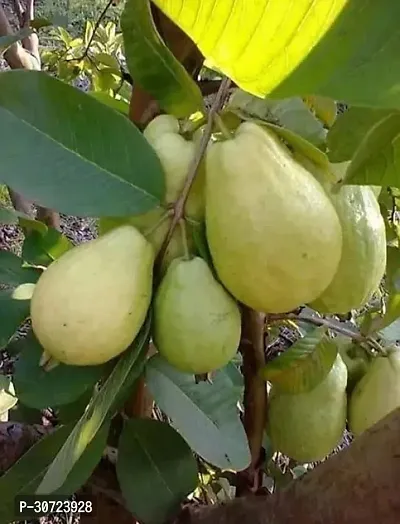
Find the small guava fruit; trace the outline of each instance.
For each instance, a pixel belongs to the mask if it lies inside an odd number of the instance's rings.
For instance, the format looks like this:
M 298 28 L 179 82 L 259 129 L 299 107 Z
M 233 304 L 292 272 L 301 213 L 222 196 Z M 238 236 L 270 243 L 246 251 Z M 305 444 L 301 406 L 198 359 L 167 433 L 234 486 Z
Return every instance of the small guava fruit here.
M 71 365 L 96 365 L 108 361 L 125 350 L 135 338 L 145 319 L 152 295 L 152 278 L 154 258 L 154 249 L 140 232 L 130 225 L 123 225 L 96 239 L 75 247 L 50 264 L 40 277 L 35 287 L 31 301 L 31 317 L 33 331 L 44 349 L 45 353 L 53 359 Z
M 238 306 L 234 300 L 214 277 L 206 262 L 198 256 L 190 260 L 181 258 L 173 260 L 164 277 L 156 294 L 154 312 L 154 342 L 159 352 L 172 365 L 180 371 L 196 374 L 206 373 L 221 368 L 231 360 L 238 349 L 241 331 L 241 319 Z
M 337 269 L 341 255 L 342 233 L 339 219 L 333 206 L 319 182 L 302 166 L 294 160 L 287 147 L 269 130 L 251 122 L 245 122 L 239 126 L 233 139 L 216 143 L 208 148 L 206 159 L 206 223 L 208 243 L 218 276 L 234 297 L 253 309 L 270 313 L 281 313 L 289 311 L 318 297 L 330 283 Z
M 344 185 L 338 188 L 333 186 L 326 190 L 333 204 L 341 223 L 343 236 L 342 253 L 338 268 L 331 282 L 318 298 L 309 304 L 313 308 L 322 313 L 336 313 L 343 314 L 348 312 L 352 309 L 359 309 L 367 303 L 377 289 L 384 275 L 386 266 L 386 235 L 385 224 L 373 189 L 367 186 Z
M 400 406 L 400 349 L 392 347 L 388 349 L 388 356 L 376 356 L 372 361 L 367 372 L 354 388 L 349 400 L 349 412 L 348 416 L 349 428 L 355 436 L 358 436 L 394 410 Z
M 150 122 L 143 132 L 143 135 L 154 149 L 160 161 L 165 173 L 166 191 L 164 201 L 166 205 L 174 203 L 179 196 L 182 190 L 189 171 L 190 166 L 196 154 L 196 140 L 186 140 L 180 133 L 180 128 L 178 119 L 171 115 L 159 115 Z M 204 164 L 202 164 L 190 191 L 185 207 L 185 211 L 186 215 L 194 220 L 200 221 L 203 220 L 205 211 L 204 194 L 205 176 Z
M 339 352 L 347 368 L 348 373 L 347 388 L 347 392 L 349 395 L 356 385 L 367 372 L 370 364 L 370 361 L 364 350 L 352 342 L 349 341 L 347 344 L 344 344 L 339 347 Z
M 328 375 L 312 390 L 304 393 L 290 394 L 279 392 L 274 385 L 271 389 L 268 409 L 267 424 L 267 432 L 275 449 L 291 458 L 300 462 L 311 462 L 321 460 L 334 450 L 341 440 L 345 428 L 346 420 L 347 397 L 346 395 L 347 369 L 339 353 L 335 362 Z

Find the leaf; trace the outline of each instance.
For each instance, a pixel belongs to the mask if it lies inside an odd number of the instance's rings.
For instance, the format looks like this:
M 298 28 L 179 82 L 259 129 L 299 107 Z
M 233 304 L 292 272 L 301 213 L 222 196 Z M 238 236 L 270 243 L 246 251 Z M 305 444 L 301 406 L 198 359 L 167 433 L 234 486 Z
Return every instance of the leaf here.
M 90 96 L 42 72 L 34 71 L 14 70 L 0 73 L 0 141 L 2 145 L 2 162 L 1 181 L 37 204 L 74 216 L 118 216 L 143 213 L 158 205 L 164 193 L 164 175 L 157 155 L 137 128 L 124 116 L 110 109 Z M 24 143 L 24 155 L 20 150 L 20 143 Z
M 21 284 L 29 282 L 32 283 L 36 283 L 42 271 L 27 267 L 23 267 L 23 260 L 13 253 L 6 251 L 0 251 L 0 283 L 9 285 L 10 286 L 17 286 Z
M 370 129 L 380 121 L 394 112 L 391 110 L 366 107 L 351 107 L 345 112 L 338 116 L 337 120 L 329 131 L 327 137 L 328 151 L 328 155 L 331 162 L 337 163 L 350 160 L 357 149 Z
M 158 101 L 161 107 L 165 111 L 178 117 L 187 117 L 198 111 L 204 111 L 204 106 L 201 91 L 184 67 L 175 57 L 160 38 L 152 19 L 149 0 L 127 0 L 120 20 L 124 41 L 124 45 L 127 63 L 130 74 L 141 87 Z
M 194 451 L 210 463 L 222 469 L 239 470 L 245 469 L 249 465 L 250 457 L 247 438 L 237 410 L 237 403 L 242 390 L 238 387 L 234 387 L 232 381 L 225 373 L 217 372 L 212 380 L 212 384 L 205 382 L 196 383 L 193 376 L 178 372 L 159 355 L 155 355 L 148 362 L 146 366 L 146 384 L 156 403 L 171 420 L 173 425 L 185 439 Z
M 13 34 L 2 36 L 0 36 L 0 55 L 6 51 L 10 46 L 19 41 L 30 36 L 33 32 L 33 30 L 29 28 L 25 28 Z
M 180 504 L 196 487 L 198 482 L 196 461 L 189 447 L 183 438 L 170 426 L 166 423 L 148 419 L 126 420 L 119 440 L 116 470 L 122 493 L 128 507 L 132 514 L 144 524 L 163 524 L 180 509 Z
M 400 14 L 400 4 L 391 0 L 376 2 L 369 0 L 295 0 L 260 0 L 256 2 L 245 0 L 187 0 L 183 1 L 153 0 L 156 5 L 193 39 L 204 56 L 245 91 L 260 97 L 288 98 L 294 96 L 312 94 L 345 101 L 349 104 L 380 107 L 400 107 L 397 66 L 400 49 L 400 37 L 398 21 Z
M 16 520 L 15 515 L 15 499 L 17 495 L 28 494 L 33 494 L 40 480 L 67 438 L 73 428 L 72 424 L 65 426 L 60 426 L 48 435 L 43 437 L 33 446 L 5 473 L 0 478 L 0 488 L 2 496 L 2 503 L 0 507 L 0 523 L 5 524 Z M 76 463 L 62 488 L 57 493 L 67 496 L 71 496 L 75 492 L 85 483 L 99 461 L 105 446 L 109 429 L 109 425 L 105 423 L 86 451 Z
M 338 349 L 333 339 L 331 339 L 326 335 L 327 327 L 319 327 L 296 342 L 286 351 L 271 361 L 263 368 L 262 373 L 263 377 L 283 392 L 294 394 L 307 392 L 313 389 L 327 376 L 333 365 L 337 356 Z
M 106 105 L 112 109 L 120 112 L 125 115 L 129 115 L 129 105 L 126 101 L 122 99 L 118 99 L 111 96 L 106 93 L 98 91 L 91 91 L 89 94 L 95 98 L 100 102 Z
M 45 371 L 39 364 L 43 349 L 31 330 L 26 337 L 18 341 L 21 353 L 15 365 L 14 380 L 17 396 L 22 403 L 30 407 L 40 409 L 68 404 L 76 400 L 85 392 L 92 388 L 105 372 L 105 366 L 68 366 L 61 363 L 50 371 Z
M 61 405 L 56 408 L 55 412 L 58 420 L 63 424 L 67 424 L 71 422 L 76 421 L 80 418 L 88 405 L 94 393 L 93 389 L 88 389 L 87 391 L 72 403 Z
M 39 232 L 35 230 L 28 232 L 25 237 L 22 249 L 22 255 L 24 259 L 31 264 L 46 266 L 54 260 L 58 258 L 63 254 L 73 247 L 73 245 L 68 239 L 68 238 L 54 228 L 46 228 L 45 233 Z
M 345 184 L 358 184 L 400 187 L 400 179 L 398 175 L 397 162 L 397 156 L 400 151 L 400 113 L 394 113 L 381 120 L 371 128 L 361 143 L 354 155 L 346 173 Z
M 228 105 L 233 109 L 238 109 L 245 112 L 249 115 L 265 120 L 290 130 L 317 146 L 324 144 L 326 133 L 321 122 L 314 116 L 301 98 L 297 97 L 283 100 L 261 99 L 237 89 Z
M 22 322 L 29 316 L 30 308 L 30 300 L 21 300 L 13 297 L 13 292 L 6 290 L 0 290 L 0 316 L 1 320 L 0 325 L 0 348 L 4 348 L 9 340 L 16 331 Z
M 129 374 L 136 368 L 137 376 L 142 372 L 144 361 L 142 357 L 147 354 L 147 344 L 149 336 L 151 316 L 150 315 L 140 333 L 132 345 L 119 360 L 102 387 L 94 397 L 49 468 L 36 491 L 37 494 L 45 494 L 54 492 L 62 486 L 76 462 L 93 439 L 106 418 L 112 406 L 114 400 Z
M 316 95 L 310 95 L 303 98 L 306 104 L 324 124 L 329 128 L 333 125 L 336 119 L 337 115 L 337 108 L 336 103 L 333 99 Z
M 5 208 L 2 206 L 0 206 L 0 224 L 17 224 L 18 222 L 18 217 L 14 210 Z
M 120 66 L 119 61 L 115 57 L 108 53 L 101 52 L 94 55 L 93 59 L 96 63 L 108 66 L 109 67 L 114 69 L 118 72 L 120 72 Z

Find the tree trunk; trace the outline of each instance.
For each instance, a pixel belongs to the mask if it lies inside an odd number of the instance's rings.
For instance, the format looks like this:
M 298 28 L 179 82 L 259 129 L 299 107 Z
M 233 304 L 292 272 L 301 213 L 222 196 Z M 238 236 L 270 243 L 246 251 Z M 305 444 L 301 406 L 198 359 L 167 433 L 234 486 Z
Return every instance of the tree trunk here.
M 255 496 L 240 498 L 221 506 L 195 510 L 179 519 L 179 524 L 377 524 L 398 524 L 400 520 L 400 499 L 398 490 L 400 485 L 400 407 L 357 439 L 347 448 L 330 458 L 303 477 L 295 481 L 286 489 L 269 496 Z

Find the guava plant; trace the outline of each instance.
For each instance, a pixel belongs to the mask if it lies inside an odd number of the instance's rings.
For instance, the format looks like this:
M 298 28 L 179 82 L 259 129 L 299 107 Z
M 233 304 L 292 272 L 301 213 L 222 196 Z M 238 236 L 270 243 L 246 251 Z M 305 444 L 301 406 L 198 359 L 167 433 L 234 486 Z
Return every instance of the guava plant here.
M 397 138 L 400 129 L 397 60 L 400 45 L 395 36 L 400 8 L 391 2 L 372 3 L 299 0 L 288 16 L 289 2 L 207 0 L 153 1 L 127 0 L 121 19 L 123 52 L 134 83 L 129 106 L 133 108 L 144 92 L 159 105 L 158 115 L 137 121 L 100 98 L 82 92 L 45 72 L 16 70 L 0 72 L 0 181 L 35 204 L 69 215 L 97 218 L 98 238 L 76 246 L 41 221 L 5 207 L 0 209 L 1 222 L 19 224 L 25 235 L 20 256 L 0 251 L 1 307 L 0 339 L 2 348 L 16 357 L 14 375 L 2 383 L 3 417 L 41 417 L 43 410 L 51 411 L 51 429 L 0 477 L 0 522 L 15 522 L 14 498 L 18 494 L 71 496 L 88 484 L 95 468 L 114 450 L 119 503 L 142 524 L 159 524 L 178 518 L 184 502 L 213 503 L 245 494 L 277 490 L 338 449 L 347 427 L 357 439 L 400 406 L 399 329 L 399 270 Z M 204 65 L 222 79 L 207 110 L 197 80 L 168 48 L 153 17 L 155 7 L 172 22 L 183 43 L 193 41 L 204 56 Z M 65 59 L 106 64 L 115 48 L 94 53 L 95 31 L 78 42 L 59 32 L 66 47 L 53 63 L 59 72 Z M 26 337 L 17 336 L 18 327 L 29 318 L 31 327 Z M 288 348 L 281 347 L 286 329 L 292 334 Z

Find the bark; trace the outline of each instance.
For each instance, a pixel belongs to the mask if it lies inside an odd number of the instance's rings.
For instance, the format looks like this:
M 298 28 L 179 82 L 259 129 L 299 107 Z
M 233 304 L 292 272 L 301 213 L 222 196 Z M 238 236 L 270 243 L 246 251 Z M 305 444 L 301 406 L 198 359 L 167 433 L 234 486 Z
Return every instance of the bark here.
M 400 512 L 400 500 L 398 489 L 400 482 L 400 407 L 357 439 L 347 448 L 330 458 L 303 477 L 293 482 L 287 489 L 270 496 L 255 496 L 240 498 L 221 506 L 201 509 L 188 513 L 179 520 L 179 524 L 374 524 L 398 524 Z

